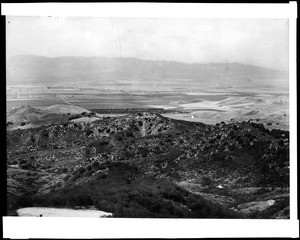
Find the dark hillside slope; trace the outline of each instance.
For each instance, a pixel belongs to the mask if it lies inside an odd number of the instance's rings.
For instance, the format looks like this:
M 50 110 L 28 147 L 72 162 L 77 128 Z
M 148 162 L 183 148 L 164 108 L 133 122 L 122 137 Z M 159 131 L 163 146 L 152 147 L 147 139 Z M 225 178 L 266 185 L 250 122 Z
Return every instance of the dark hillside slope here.
M 16 196 L 25 193 L 25 189 L 32 189 L 33 193 L 25 197 L 31 205 L 42 206 L 61 206 L 94 205 L 101 210 L 114 212 L 115 216 L 146 217 L 210 217 L 214 218 L 251 217 L 275 218 L 283 210 L 288 207 L 289 191 L 289 135 L 287 131 L 275 130 L 269 131 L 262 125 L 250 122 L 230 124 L 221 123 L 214 126 L 206 124 L 169 119 L 158 114 L 142 112 L 121 117 L 101 120 L 90 123 L 77 123 L 71 122 L 32 129 L 11 131 L 7 133 L 7 147 L 9 174 L 12 178 L 10 189 L 19 194 L 12 194 L 11 209 L 16 208 L 19 203 Z M 33 182 L 25 181 L 23 175 L 29 173 Z M 273 211 L 269 210 L 270 199 L 272 204 Z

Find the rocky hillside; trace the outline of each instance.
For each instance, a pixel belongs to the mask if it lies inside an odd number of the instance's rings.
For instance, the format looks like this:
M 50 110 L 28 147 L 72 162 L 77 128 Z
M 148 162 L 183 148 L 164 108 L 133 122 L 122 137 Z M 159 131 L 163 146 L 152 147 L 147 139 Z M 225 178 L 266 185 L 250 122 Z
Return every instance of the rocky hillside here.
M 209 218 L 289 218 L 289 131 L 265 129 L 263 125 L 252 122 L 246 122 L 227 124 L 223 122 L 213 125 L 169 119 L 158 114 L 143 112 L 116 118 L 109 118 L 88 123 L 84 122 L 70 122 L 31 129 L 7 131 L 8 185 L 9 213 L 22 206 L 71 206 L 94 205 L 100 210 L 111 212 L 118 217 L 186 217 Z

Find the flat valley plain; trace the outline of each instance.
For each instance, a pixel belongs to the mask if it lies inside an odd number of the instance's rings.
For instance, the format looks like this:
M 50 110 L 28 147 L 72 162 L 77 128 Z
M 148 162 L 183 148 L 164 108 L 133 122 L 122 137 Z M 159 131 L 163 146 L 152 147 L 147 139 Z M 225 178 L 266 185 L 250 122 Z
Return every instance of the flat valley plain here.
M 66 104 L 75 105 L 89 110 L 96 109 L 126 109 L 161 108 L 172 111 L 164 115 L 172 118 L 205 123 L 212 124 L 223 121 L 228 122 L 252 120 L 264 124 L 269 128 L 289 130 L 289 105 L 288 84 L 282 81 L 274 87 L 274 82 L 279 81 L 275 79 L 268 80 L 264 79 L 244 83 L 240 83 L 236 86 L 232 84 L 200 83 L 184 80 L 180 83 L 164 82 L 145 82 L 129 81 L 118 83 L 102 83 L 97 86 L 95 82 L 73 82 L 69 85 L 65 84 L 53 83 L 49 86 L 36 84 L 32 85 L 11 85 L 7 86 L 7 113 L 14 108 L 23 106 L 44 107 L 51 106 L 57 104 Z M 265 81 L 262 85 L 260 81 Z

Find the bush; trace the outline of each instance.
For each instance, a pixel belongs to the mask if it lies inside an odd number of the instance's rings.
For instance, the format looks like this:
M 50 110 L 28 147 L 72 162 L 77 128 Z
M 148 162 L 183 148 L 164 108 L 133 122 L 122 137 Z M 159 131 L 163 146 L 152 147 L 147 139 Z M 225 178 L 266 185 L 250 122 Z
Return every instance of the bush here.
M 127 150 L 125 150 L 124 152 L 124 156 L 127 160 L 128 159 L 132 157 L 132 154 Z
M 25 160 L 19 160 L 19 164 L 26 164 L 28 162 Z
M 213 180 L 206 176 L 204 176 L 203 178 L 202 176 L 202 181 L 205 185 L 210 186 L 212 186 L 214 182 Z
M 92 170 L 88 171 L 83 174 L 83 177 L 88 177 L 93 176 L 91 175 L 95 172 Z
M 87 170 L 83 167 L 79 167 L 81 168 L 78 168 L 78 173 L 81 174 Z
M 94 161 L 93 163 L 92 161 L 92 165 L 93 169 L 96 169 L 97 170 L 99 166 L 99 162 L 98 161 Z
M 66 175 L 63 179 L 64 181 L 68 181 L 71 177 L 71 175 Z
M 89 171 L 93 169 L 92 165 L 88 165 L 86 168 L 87 171 Z
M 104 179 L 108 178 L 107 177 L 107 175 L 103 173 L 98 173 L 96 177 L 97 180 Z
M 19 164 L 18 163 L 18 161 L 16 160 L 14 160 L 10 163 L 13 165 Z
M 80 179 L 80 175 L 73 175 L 70 180 L 71 181 L 75 182 L 79 177 Z
M 148 149 L 144 147 L 140 147 L 139 150 L 140 153 L 143 158 L 147 157 L 149 152 L 149 150 Z
M 89 129 L 87 130 L 86 131 L 86 135 L 88 136 L 92 134 L 94 132 L 90 129 Z
M 21 168 L 27 170 L 32 168 L 34 166 L 30 163 L 25 163 L 27 164 L 23 164 L 22 163 Z

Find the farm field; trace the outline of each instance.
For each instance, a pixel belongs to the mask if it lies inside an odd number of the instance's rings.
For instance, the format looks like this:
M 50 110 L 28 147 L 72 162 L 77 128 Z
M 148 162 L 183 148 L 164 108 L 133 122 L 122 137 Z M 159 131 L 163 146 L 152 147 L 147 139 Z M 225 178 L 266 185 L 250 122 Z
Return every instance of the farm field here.
M 185 112 L 186 113 L 167 114 L 166 116 L 177 119 L 201 122 L 212 124 L 222 121 L 241 121 L 254 119 L 263 124 L 273 123 L 268 128 L 277 128 L 288 129 L 288 102 L 289 104 L 288 89 L 286 86 L 280 89 L 272 87 L 266 82 L 258 88 L 254 81 L 251 83 L 243 83 L 233 87 L 227 84 L 222 85 L 210 84 L 203 85 L 202 83 L 192 84 L 188 81 L 173 83 L 170 81 L 161 83 L 157 82 L 147 82 L 128 81 L 124 82 L 106 83 L 100 86 L 95 84 L 95 82 L 87 82 L 83 84 L 79 82 L 75 82 L 72 86 L 55 84 L 45 87 L 37 85 L 30 85 L 27 87 L 22 85 L 8 86 L 7 91 L 7 111 L 23 106 L 46 107 L 58 104 L 67 104 L 77 106 L 86 109 L 119 109 L 142 108 L 160 108 L 176 110 Z

